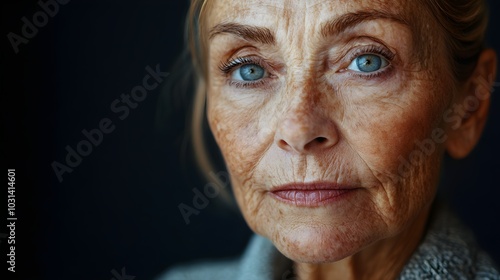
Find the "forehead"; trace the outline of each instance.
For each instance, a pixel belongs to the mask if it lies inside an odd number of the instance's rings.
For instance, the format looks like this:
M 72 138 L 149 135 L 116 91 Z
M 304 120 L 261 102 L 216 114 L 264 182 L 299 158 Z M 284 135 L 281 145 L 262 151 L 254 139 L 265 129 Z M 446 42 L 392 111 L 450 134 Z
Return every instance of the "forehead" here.
M 405 27 L 412 41 L 401 42 L 412 44 L 415 64 L 428 68 L 432 58 L 444 57 L 442 52 L 446 52 L 444 41 L 445 33 L 437 21 L 429 11 L 424 1 L 414 0 L 249 0 L 245 1 L 225 0 L 207 0 L 203 15 L 202 36 L 202 45 L 205 50 L 210 46 L 206 39 L 211 36 L 218 25 L 226 23 L 234 23 L 246 26 L 255 26 L 267 28 L 276 38 L 278 43 L 288 45 L 294 42 L 308 42 L 312 47 L 317 43 L 315 39 L 320 37 L 325 26 L 342 27 L 356 26 L 360 21 L 363 15 L 376 15 L 367 19 L 382 18 L 398 19 L 399 23 L 403 22 L 403 25 L 395 25 L 391 23 L 382 25 L 374 21 L 367 25 L 361 26 L 361 29 L 370 34 L 379 34 L 384 33 L 388 36 L 398 37 L 402 31 L 401 27 Z M 340 25 L 328 25 L 334 20 Z M 340 32 L 346 29 L 339 28 Z
M 212 27 L 221 22 L 229 21 L 252 25 L 272 25 L 278 28 L 287 28 L 296 25 L 302 26 L 304 25 L 315 26 L 342 14 L 363 11 L 373 11 L 373 10 L 400 15 L 407 18 L 418 9 L 410 5 L 411 1 L 401 0 L 328 0 L 253 0 L 241 1 L 219 0 L 207 0 L 207 26 Z

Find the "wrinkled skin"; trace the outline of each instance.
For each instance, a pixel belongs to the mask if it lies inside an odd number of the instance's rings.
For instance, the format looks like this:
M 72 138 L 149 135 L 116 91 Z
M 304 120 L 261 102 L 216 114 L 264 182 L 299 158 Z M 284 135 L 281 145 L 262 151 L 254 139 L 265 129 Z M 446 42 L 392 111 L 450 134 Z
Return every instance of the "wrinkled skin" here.
M 206 33 L 211 35 L 207 42 L 207 115 L 211 129 L 224 157 L 237 201 L 246 221 L 253 231 L 270 239 L 283 254 L 295 262 L 300 279 L 326 278 L 334 275 L 342 279 L 397 275 L 416 247 L 423 233 L 427 216 L 437 188 L 441 158 L 447 148 L 466 150 L 472 147 L 457 144 L 454 138 L 462 136 L 442 119 L 444 112 L 464 94 L 455 90 L 444 44 L 437 32 L 435 22 L 428 20 L 425 47 L 432 50 L 430 57 L 423 57 L 416 49 L 416 25 L 410 26 L 399 20 L 409 13 L 425 13 L 403 1 L 286 1 L 268 0 L 236 1 L 214 0 L 207 6 Z M 357 188 L 334 203 L 313 207 L 300 207 L 277 200 L 269 192 L 273 187 L 294 182 L 313 182 L 324 181 Z M 349 13 L 375 11 L 395 15 L 399 18 L 375 16 L 325 37 L 321 32 L 325 23 Z M 274 37 L 275 43 L 258 42 L 214 27 L 227 22 L 268 28 Z M 246 57 L 266 71 L 264 77 L 253 83 L 238 80 L 238 66 L 224 72 L 219 68 L 238 57 Z M 412 152 L 418 149 L 415 142 L 430 138 L 435 128 L 445 130 L 445 142 L 435 143 L 435 150 L 401 172 L 401 158 L 409 159 Z M 367 53 L 374 53 L 385 59 L 389 65 L 373 74 L 361 73 L 349 67 L 356 57 Z

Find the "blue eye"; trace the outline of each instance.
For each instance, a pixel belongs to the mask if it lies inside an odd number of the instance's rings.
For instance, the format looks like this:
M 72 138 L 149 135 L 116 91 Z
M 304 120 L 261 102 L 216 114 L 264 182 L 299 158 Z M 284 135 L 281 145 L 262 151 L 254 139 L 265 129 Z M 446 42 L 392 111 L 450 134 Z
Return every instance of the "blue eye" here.
M 247 81 L 255 81 L 261 79 L 265 77 L 266 73 L 265 69 L 260 66 L 256 64 L 247 64 L 243 65 L 237 69 L 232 73 L 232 77 L 234 80 Z
M 358 56 L 354 59 L 348 67 L 347 69 L 348 69 L 359 72 L 363 72 L 368 73 L 377 71 L 388 66 L 389 63 L 388 60 L 379 55 L 373 54 L 366 54 Z

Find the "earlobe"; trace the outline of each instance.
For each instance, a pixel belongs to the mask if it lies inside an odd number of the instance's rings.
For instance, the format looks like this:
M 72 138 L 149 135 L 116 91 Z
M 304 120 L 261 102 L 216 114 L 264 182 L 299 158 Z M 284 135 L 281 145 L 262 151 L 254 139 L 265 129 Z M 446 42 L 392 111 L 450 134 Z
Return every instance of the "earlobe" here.
M 449 127 L 449 136 L 446 142 L 446 149 L 450 156 L 457 159 L 464 158 L 471 152 L 478 142 L 480 138 L 487 120 L 490 101 L 490 96 L 496 72 L 497 60 L 495 51 L 491 49 L 486 49 L 481 54 L 478 60 L 475 70 L 464 88 L 460 93 L 461 97 L 457 99 L 460 116 L 462 121 L 459 127 Z

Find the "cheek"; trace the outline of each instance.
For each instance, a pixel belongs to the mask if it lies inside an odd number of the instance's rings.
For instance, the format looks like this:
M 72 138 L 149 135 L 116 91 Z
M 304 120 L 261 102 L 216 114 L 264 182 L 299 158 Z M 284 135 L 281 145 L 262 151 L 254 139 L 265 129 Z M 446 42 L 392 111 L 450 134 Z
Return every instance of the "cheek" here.
M 431 202 L 435 192 L 439 176 L 440 159 L 443 155 L 443 147 L 441 143 L 433 141 L 431 137 L 434 130 L 442 128 L 446 97 L 445 91 L 434 86 L 436 83 L 429 80 L 418 80 L 412 79 L 412 86 L 402 85 L 398 87 L 387 88 L 391 95 L 380 94 L 374 99 L 364 99 L 350 100 L 352 105 L 346 112 L 345 121 L 344 132 L 346 139 L 359 156 L 371 174 L 374 186 L 371 190 L 374 203 L 379 211 L 385 215 L 388 223 L 398 227 L 426 205 Z
M 275 161 L 269 161 L 269 151 L 273 147 L 275 131 L 272 127 L 275 120 L 273 116 L 276 106 L 275 102 L 263 99 L 261 94 L 256 96 L 236 94 L 227 88 L 214 86 L 208 91 L 207 113 L 208 121 L 212 132 L 225 161 L 231 180 L 231 185 L 240 209 L 248 225 L 257 233 L 267 232 L 276 219 L 281 219 L 283 211 L 275 212 L 265 201 L 268 196 L 266 186 L 286 167 Z
M 352 119 L 357 123 L 351 127 L 346 128 L 345 136 L 349 142 L 360 156 L 369 166 L 373 170 L 389 172 L 393 172 L 397 171 L 399 157 L 404 157 L 411 152 L 414 147 L 414 140 L 425 137 L 430 131 L 430 127 L 427 127 L 428 121 L 428 116 L 423 116 L 422 111 L 418 112 L 412 108 L 403 109 L 397 108 L 386 109 L 378 108 L 369 109 L 365 108 L 355 109 L 350 113 L 347 114 L 347 118 Z
M 245 181 L 252 176 L 252 171 L 257 164 L 268 143 L 269 136 L 272 132 L 268 129 L 260 129 L 258 125 L 260 111 L 243 106 L 234 106 L 234 102 L 220 96 L 229 94 L 219 89 L 212 89 L 209 93 L 209 97 L 207 105 L 207 116 L 211 130 L 223 156 L 232 178 Z
M 440 89 L 436 86 L 436 82 L 426 78 L 406 77 L 402 75 L 395 78 L 401 83 L 394 83 L 372 88 L 360 88 L 355 86 L 347 87 L 342 93 L 345 99 L 342 133 L 348 142 L 372 169 L 397 172 L 400 162 L 399 157 L 407 157 L 413 150 L 420 148 L 416 145 L 430 137 L 434 129 L 442 126 L 443 113 L 445 109 L 446 97 L 444 89 Z M 433 143 L 435 147 L 434 151 L 439 150 L 440 143 Z

